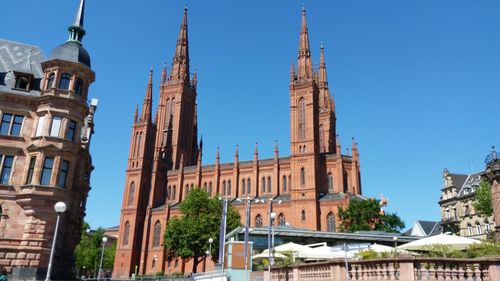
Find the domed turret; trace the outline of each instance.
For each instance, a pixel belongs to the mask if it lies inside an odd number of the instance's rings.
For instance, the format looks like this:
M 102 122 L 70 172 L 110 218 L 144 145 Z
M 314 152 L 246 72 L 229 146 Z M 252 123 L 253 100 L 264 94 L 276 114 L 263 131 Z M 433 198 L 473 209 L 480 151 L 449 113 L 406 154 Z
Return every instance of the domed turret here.
M 68 28 L 69 34 L 69 39 L 63 44 L 59 46 L 54 49 L 51 55 L 51 59 L 59 59 L 83 64 L 91 68 L 91 62 L 90 57 L 86 49 L 82 45 L 82 39 L 86 32 L 83 27 L 84 17 L 84 11 L 85 1 L 81 0 L 79 8 L 76 14 L 74 24 Z

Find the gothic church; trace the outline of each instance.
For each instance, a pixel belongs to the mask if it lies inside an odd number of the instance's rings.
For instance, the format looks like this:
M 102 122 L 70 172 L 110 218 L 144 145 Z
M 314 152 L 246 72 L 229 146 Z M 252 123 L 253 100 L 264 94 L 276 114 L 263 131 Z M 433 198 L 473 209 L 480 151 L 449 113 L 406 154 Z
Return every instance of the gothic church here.
M 360 163 L 357 144 L 352 140 L 352 155 L 342 155 L 340 142 L 336 130 L 335 104 L 329 90 L 323 47 L 321 47 L 319 69 L 313 69 L 306 19 L 306 10 L 302 11 L 297 67 L 292 64 L 290 71 L 290 117 L 291 123 L 290 156 L 280 156 L 276 145 L 273 158 L 260 160 L 256 144 L 253 161 L 240 161 L 236 147 L 233 163 L 220 163 L 218 151 L 213 165 L 202 165 L 202 141 L 198 145 L 196 100 L 197 92 L 197 74 L 190 75 L 187 12 L 185 8 L 170 72 L 163 68 L 161 76 L 158 105 L 153 116 L 152 100 L 153 92 L 152 71 L 150 75 L 141 112 L 135 112 L 128 160 L 113 276 L 126 278 L 136 271 L 140 274 L 153 274 L 162 270 L 165 274 L 190 271 L 192 264 L 179 260 L 167 263 L 161 241 L 169 218 L 180 214 L 179 205 L 193 187 L 200 187 L 213 196 L 217 194 L 228 197 L 244 219 L 245 205 L 236 202 L 235 198 L 248 197 L 281 200 L 281 204 L 274 204 L 274 211 L 277 215 L 276 223 L 278 227 L 283 226 L 322 231 L 336 231 L 336 213 L 339 206 L 346 206 L 350 197 L 361 195 Z M 253 204 L 251 211 L 251 227 L 266 227 L 269 220 L 268 204 Z

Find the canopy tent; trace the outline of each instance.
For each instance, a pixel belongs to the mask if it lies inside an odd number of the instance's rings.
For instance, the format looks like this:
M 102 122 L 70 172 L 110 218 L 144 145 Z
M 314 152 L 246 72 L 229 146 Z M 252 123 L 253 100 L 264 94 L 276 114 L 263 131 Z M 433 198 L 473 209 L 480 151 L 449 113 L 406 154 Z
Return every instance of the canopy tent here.
M 429 251 L 433 245 L 444 245 L 448 246 L 452 249 L 457 250 L 464 250 L 469 246 L 476 243 L 480 243 L 480 241 L 473 239 L 452 235 L 443 234 L 428 237 L 405 244 L 398 247 L 398 249 L 409 250 Z

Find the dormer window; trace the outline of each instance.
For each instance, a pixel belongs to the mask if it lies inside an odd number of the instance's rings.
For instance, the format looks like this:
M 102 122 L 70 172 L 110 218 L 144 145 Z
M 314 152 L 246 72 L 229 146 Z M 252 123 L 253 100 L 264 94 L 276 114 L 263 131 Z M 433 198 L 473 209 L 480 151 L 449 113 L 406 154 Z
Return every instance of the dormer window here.
M 52 88 L 53 86 L 54 88 L 54 84 L 55 74 L 53 73 L 51 73 L 47 81 L 46 88 L 47 90 Z
M 69 86 L 71 77 L 69 74 L 65 73 L 63 74 L 62 74 L 60 79 L 58 88 L 62 90 L 69 90 Z
M 76 95 L 82 95 L 83 85 L 83 80 L 79 78 L 78 77 L 75 83 L 74 91 Z
M 15 87 L 16 89 L 25 90 L 29 90 L 29 84 L 30 80 L 29 77 L 25 76 L 20 76 L 22 75 L 17 76 L 16 74 Z

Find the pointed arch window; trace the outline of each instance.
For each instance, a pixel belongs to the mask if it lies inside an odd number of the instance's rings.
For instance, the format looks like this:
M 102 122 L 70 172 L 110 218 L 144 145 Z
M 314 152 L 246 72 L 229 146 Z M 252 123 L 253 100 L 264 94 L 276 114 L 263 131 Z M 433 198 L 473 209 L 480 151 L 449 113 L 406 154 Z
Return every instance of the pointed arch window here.
M 249 179 L 247 179 L 247 194 L 251 194 L 251 180 Z
M 333 192 L 333 177 L 331 173 L 328 173 L 327 179 L 328 183 L 328 192 Z
M 262 177 L 261 182 L 261 192 L 263 195 L 266 191 L 266 181 L 265 177 Z
M 305 222 L 306 220 L 306 211 L 304 210 L 302 210 L 301 214 L 301 218 L 302 222 Z
M 246 180 L 244 179 L 242 179 L 241 184 L 241 193 L 242 195 L 245 194 Z
M 167 200 L 171 200 L 171 193 L 172 191 L 171 186 L 169 186 L 167 192 Z
M 154 224 L 153 242 L 153 247 L 159 247 L 160 245 L 161 229 L 161 225 L 160 221 L 156 221 L 155 226 Z
M 473 235 L 472 228 L 471 224 L 468 224 L 467 227 L 468 236 L 472 236 Z
M 305 170 L 303 166 L 300 171 L 300 183 L 301 187 L 304 187 L 305 183 Z
M 255 227 L 260 228 L 262 228 L 263 224 L 262 216 L 259 214 L 258 214 L 255 219 Z
M 208 194 L 211 195 L 212 195 L 212 182 L 209 182 L 208 190 Z
M 232 189 L 231 185 L 231 181 L 230 179 L 227 183 L 227 195 L 230 196 L 231 196 L 231 189 Z
M 283 192 L 286 192 L 287 190 L 287 179 L 286 175 L 284 175 L 282 180 L 283 182 Z
M 330 232 L 334 232 L 336 231 L 335 214 L 332 212 L 330 212 L 327 216 L 327 231 Z
M 268 177 L 267 182 L 267 192 L 270 193 L 272 192 L 272 186 L 271 177 Z
M 203 185 L 204 187 L 204 191 L 208 193 L 208 189 L 206 181 Z
M 222 195 L 226 195 L 226 181 L 223 181 L 223 184 Z
M 306 106 L 305 101 L 305 97 L 304 99 L 303 97 L 299 99 L 298 106 L 298 124 L 299 140 L 305 140 L 306 134 L 306 130 L 305 126 L 306 122 L 306 117 L 305 108 Z
M 480 234 L 478 235 L 482 234 L 482 230 L 481 226 L 479 222 L 476 222 L 476 230 L 477 234 Z
M 324 152 L 326 151 L 324 135 L 324 127 L 322 123 L 319 127 L 319 140 L 320 152 Z
M 286 222 L 285 217 L 283 213 L 280 213 L 278 217 L 278 226 L 286 226 Z
M 127 246 L 129 242 L 130 223 L 127 221 L 125 224 L 124 230 L 123 233 L 123 237 L 122 246 Z
M 71 76 L 67 73 L 63 73 L 60 78 L 59 84 L 58 88 L 62 90 L 67 90 L 69 89 L 70 79 L 71 81 Z
M 176 187 L 175 184 L 173 187 L 172 198 L 170 199 L 175 200 L 176 198 Z
M 129 187 L 128 203 L 128 207 L 129 206 L 133 205 L 135 193 L 135 183 L 133 182 L 132 181 Z

